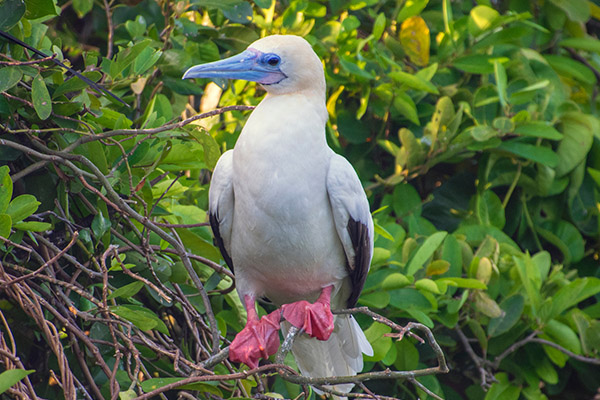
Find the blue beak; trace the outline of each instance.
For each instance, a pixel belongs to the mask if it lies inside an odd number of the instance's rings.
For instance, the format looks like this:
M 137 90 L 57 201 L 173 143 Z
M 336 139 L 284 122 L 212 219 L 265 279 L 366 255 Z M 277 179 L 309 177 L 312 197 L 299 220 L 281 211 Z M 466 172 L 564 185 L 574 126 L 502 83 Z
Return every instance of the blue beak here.
M 275 84 L 287 77 L 279 68 L 279 64 L 271 66 L 268 62 L 272 54 L 266 54 L 254 49 L 249 49 L 237 55 L 219 61 L 193 66 L 186 71 L 182 79 L 199 78 L 215 78 L 238 79 L 257 82 L 266 85 Z

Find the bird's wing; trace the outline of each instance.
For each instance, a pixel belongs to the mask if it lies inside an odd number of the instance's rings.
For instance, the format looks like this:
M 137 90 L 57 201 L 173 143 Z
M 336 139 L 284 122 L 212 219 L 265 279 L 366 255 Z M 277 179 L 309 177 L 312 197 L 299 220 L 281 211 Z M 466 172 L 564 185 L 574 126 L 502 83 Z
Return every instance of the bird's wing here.
M 231 237 L 233 221 L 234 200 L 233 179 L 233 150 L 229 150 L 221 156 L 216 165 L 213 174 L 209 191 L 209 220 L 215 239 L 224 259 L 231 270 L 233 271 L 233 263 L 230 256 L 231 248 Z
M 344 158 L 334 153 L 331 159 L 327 176 L 327 189 L 337 232 L 343 246 L 346 255 L 349 274 L 352 284 L 352 291 L 347 303 L 349 307 L 353 307 L 356 303 L 364 285 L 371 261 L 373 250 L 374 227 L 365 192 L 357 175 L 350 163 Z

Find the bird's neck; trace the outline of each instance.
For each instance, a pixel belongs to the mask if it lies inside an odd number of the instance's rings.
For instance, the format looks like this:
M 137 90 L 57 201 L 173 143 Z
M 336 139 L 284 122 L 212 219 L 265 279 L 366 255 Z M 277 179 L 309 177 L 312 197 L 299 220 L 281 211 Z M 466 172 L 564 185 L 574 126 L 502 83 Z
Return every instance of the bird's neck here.
M 278 94 L 267 93 L 261 104 L 261 106 L 271 107 L 276 107 L 280 104 L 290 104 L 290 112 L 291 112 L 297 115 L 302 115 L 302 113 L 310 113 L 312 118 L 313 116 L 319 116 L 324 126 L 328 119 L 328 113 L 326 107 L 326 100 L 325 91 L 307 89 L 290 93 Z

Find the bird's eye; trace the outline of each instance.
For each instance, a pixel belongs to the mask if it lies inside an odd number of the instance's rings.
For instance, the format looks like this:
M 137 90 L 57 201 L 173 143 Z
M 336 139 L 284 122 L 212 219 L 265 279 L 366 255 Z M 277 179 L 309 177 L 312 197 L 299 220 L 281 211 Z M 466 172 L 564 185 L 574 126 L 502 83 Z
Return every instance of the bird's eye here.
M 266 63 L 271 66 L 277 66 L 280 62 L 280 57 L 275 54 L 267 54 L 265 58 Z

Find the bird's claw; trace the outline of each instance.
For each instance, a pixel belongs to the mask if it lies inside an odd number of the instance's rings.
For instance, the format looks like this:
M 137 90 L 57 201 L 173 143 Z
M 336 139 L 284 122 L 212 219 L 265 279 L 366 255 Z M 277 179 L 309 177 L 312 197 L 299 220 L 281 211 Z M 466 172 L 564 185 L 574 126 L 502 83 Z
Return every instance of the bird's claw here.
M 312 304 L 304 300 L 289 304 L 283 305 L 281 309 L 283 317 L 294 326 L 301 329 L 309 335 L 323 341 L 328 340 L 332 333 L 334 328 L 334 322 L 333 315 L 330 308 L 329 296 L 321 296 L 316 302 Z
M 249 321 L 244 329 L 238 333 L 232 342 L 229 348 L 229 359 L 234 362 L 241 362 L 252 368 L 258 367 L 258 363 L 261 358 L 267 358 L 271 355 L 276 353 L 280 345 L 279 335 L 281 311 L 277 310 L 256 321 Z

